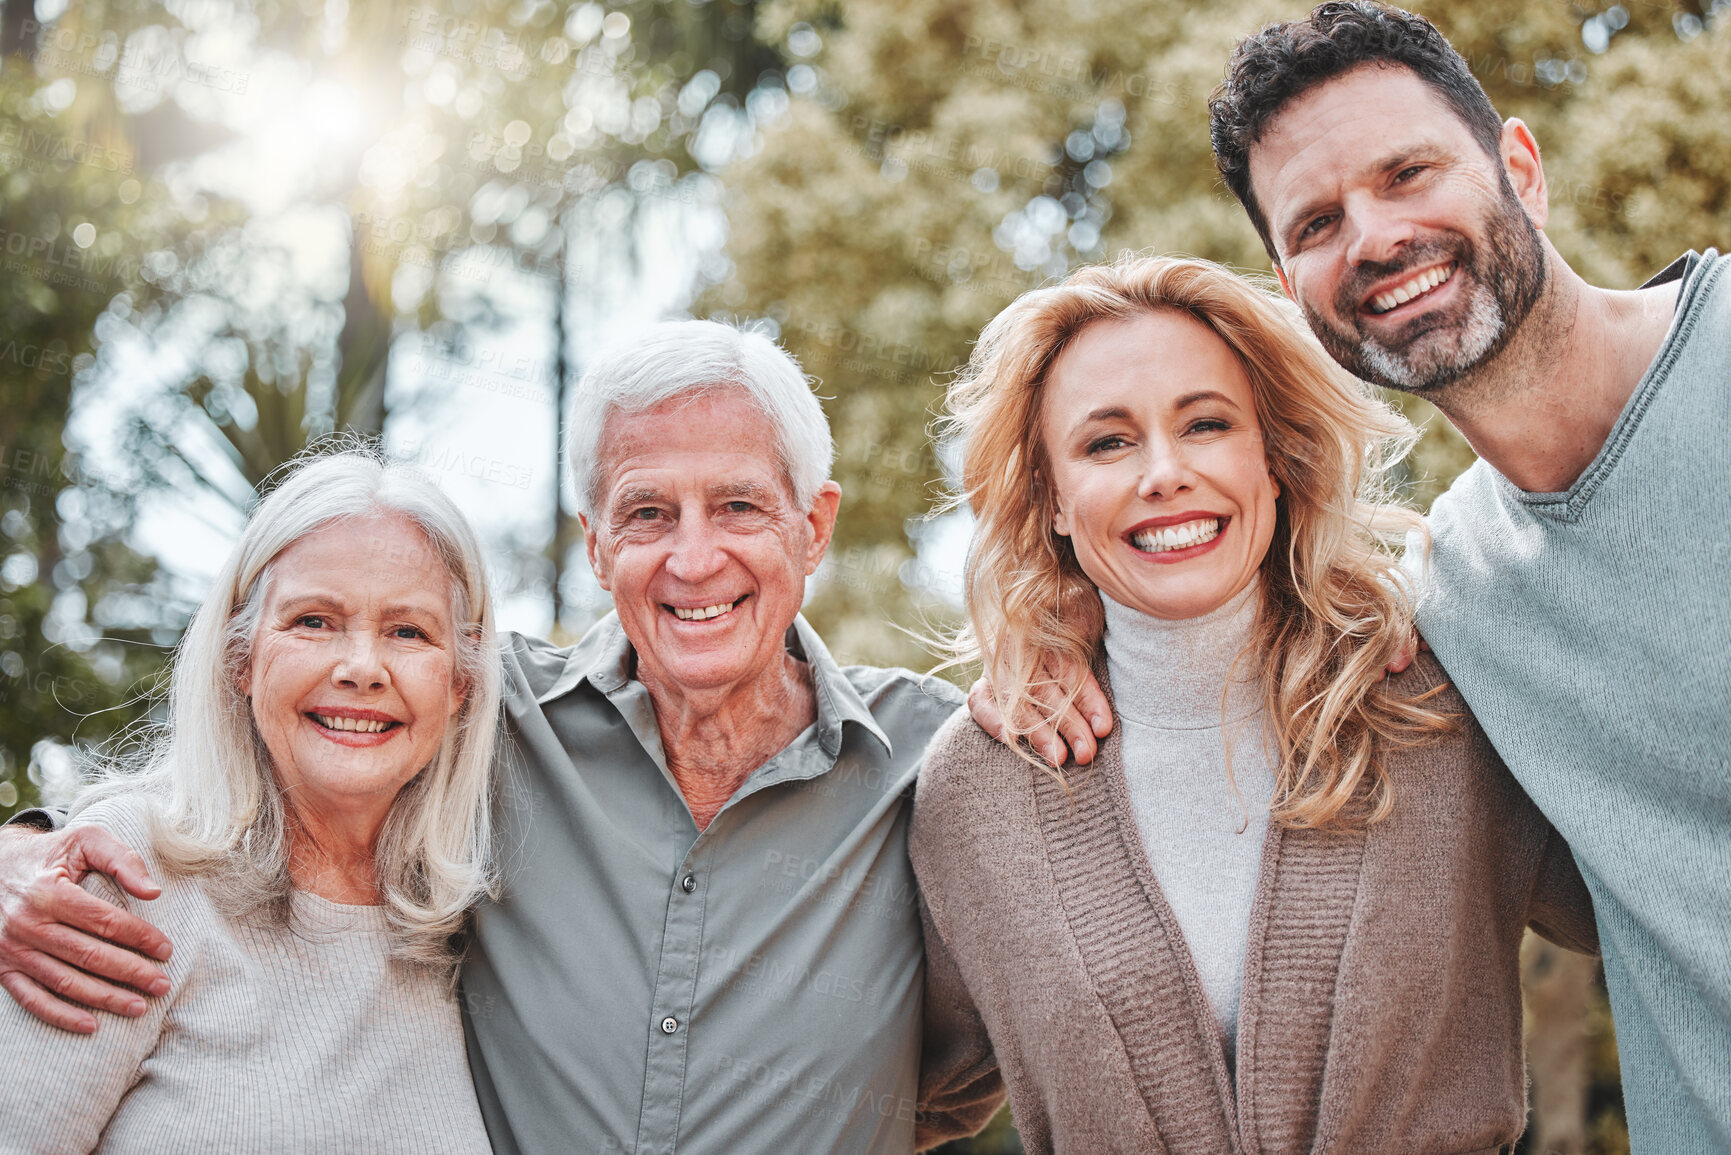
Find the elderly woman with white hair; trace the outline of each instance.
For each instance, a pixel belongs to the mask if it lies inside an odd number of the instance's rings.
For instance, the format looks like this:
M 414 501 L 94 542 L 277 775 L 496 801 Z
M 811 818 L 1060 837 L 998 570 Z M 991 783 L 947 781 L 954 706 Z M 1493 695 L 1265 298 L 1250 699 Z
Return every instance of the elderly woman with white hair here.
M 304 463 L 260 503 L 183 638 L 169 685 L 169 719 L 135 772 L 111 772 L 74 803 L 72 825 L 99 825 L 130 846 L 163 886 L 148 915 L 175 943 L 160 986 L 172 992 L 89 1038 L 57 1031 L 0 999 L 0 1106 L 10 1151 L 164 1150 L 489 1151 L 468 1071 L 453 978 L 456 936 L 475 901 L 492 890 L 489 795 L 500 695 L 492 614 L 476 537 L 453 503 L 409 469 L 348 450 Z M 83 886 L 136 912 L 141 905 L 95 873 Z M 67 966 L 62 995 L 86 980 Z

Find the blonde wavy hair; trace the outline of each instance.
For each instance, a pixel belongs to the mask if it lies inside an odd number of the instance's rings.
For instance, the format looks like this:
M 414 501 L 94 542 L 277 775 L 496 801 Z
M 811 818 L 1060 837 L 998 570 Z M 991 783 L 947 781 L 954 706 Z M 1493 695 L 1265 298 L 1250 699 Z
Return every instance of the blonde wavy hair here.
M 1091 323 L 1162 310 L 1183 313 L 1203 323 L 1232 350 L 1249 378 L 1271 472 L 1280 488 L 1273 540 L 1260 568 L 1261 606 L 1246 654 L 1257 654 L 1278 770 L 1270 818 L 1290 829 L 1370 824 L 1389 813 L 1393 792 L 1378 755 L 1384 743 L 1413 745 L 1450 728 L 1452 718 L 1392 692 L 1381 681 L 1388 662 L 1407 644 L 1413 624 L 1413 594 L 1399 566 L 1398 543 L 1412 530 L 1425 531 L 1420 516 L 1386 498 L 1385 478 L 1417 438 L 1409 422 L 1329 358 L 1288 303 L 1220 265 L 1197 259 L 1139 256 L 1078 270 L 1060 284 L 1024 294 L 986 325 L 969 363 L 950 387 L 943 433 L 958 445 L 963 463 L 960 495 L 978 520 L 964 575 L 968 620 L 952 651 L 991 670 L 995 701 L 1017 743 L 1059 712 L 1043 706 L 1033 691 L 1054 686 L 1054 671 L 1093 665 L 1104 633 L 1104 613 L 1098 589 L 1082 570 L 1069 539 L 1053 530 L 1054 503 L 1043 433 L 1043 388 L 1054 362 Z M 1058 685 L 1067 707 L 1080 687 Z
M 143 791 L 150 805 L 153 848 L 167 871 L 209 879 L 207 890 L 227 915 L 290 925 L 290 834 L 293 817 L 240 681 L 248 669 L 275 559 L 302 538 L 342 520 L 383 513 L 403 516 L 422 532 L 449 574 L 457 677 L 467 685 L 466 696 L 430 763 L 399 791 L 379 832 L 374 857 L 377 889 L 392 933 L 392 955 L 407 962 L 443 965 L 456 959 L 453 939 L 477 900 L 496 891 L 491 815 L 492 766 L 499 727 L 501 679 L 491 603 L 478 539 L 464 516 L 433 482 L 406 465 L 387 461 L 376 448 L 347 445 L 338 452 L 320 451 L 292 463 L 277 486 L 259 503 L 180 641 L 170 672 L 166 724 L 136 736 L 136 750 L 78 798 L 74 811 L 116 794 Z

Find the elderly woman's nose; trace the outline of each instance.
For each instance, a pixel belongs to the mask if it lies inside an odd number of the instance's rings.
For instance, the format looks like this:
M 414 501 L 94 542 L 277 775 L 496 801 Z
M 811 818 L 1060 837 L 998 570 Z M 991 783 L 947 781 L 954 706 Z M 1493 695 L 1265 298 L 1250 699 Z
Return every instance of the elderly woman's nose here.
M 389 673 L 384 658 L 384 649 L 379 639 L 371 631 L 356 630 L 346 633 L 339 644 L 342 648 L 332 671 L 332 679 L 336 684 L 367 689 L 382 688 L 389 680 Z

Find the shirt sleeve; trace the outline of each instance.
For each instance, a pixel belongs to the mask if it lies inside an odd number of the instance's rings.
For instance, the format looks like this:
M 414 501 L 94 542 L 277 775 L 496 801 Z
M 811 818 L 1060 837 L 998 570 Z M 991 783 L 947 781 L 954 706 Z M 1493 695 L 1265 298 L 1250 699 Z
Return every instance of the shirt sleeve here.
M 920 903 L 926 955 L 921 1069 L 915 1147 L 922 1151 L 945 1141 L 974 1134 L 987 1124 L 1004 1100 L 1005 1091 L 989 1037 L 955 961 L 948 950 L 923 898 Z
M 1545 823 L 1546 838 L 1527 911 L 1529 924 L 1534 931 L 1555 944 L 1579 953 L 1597 955 L 1599 950 L 1596 920 L 1592 901 L 1567 842 L 1549 823 Z

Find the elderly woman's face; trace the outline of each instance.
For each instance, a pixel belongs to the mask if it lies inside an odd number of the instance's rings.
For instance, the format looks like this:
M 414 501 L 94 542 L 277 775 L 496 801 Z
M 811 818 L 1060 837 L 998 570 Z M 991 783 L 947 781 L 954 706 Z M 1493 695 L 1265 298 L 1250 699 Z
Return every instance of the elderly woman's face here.
M 241 682 L 280 784 L 297 811 L 343 822 L 381 821 L 398 791 L 432 760 L 464 695 L 458 678 L 450 573 L 421 532 L 404 517 L 387 515 L 338 522 L 302 538 L 275 558 L 248 671 Z
M 1201 616 L 1224 604 L 1254 580 L 1272 539 L 1279 488 L 1269 471 L 1250 384 L 1234 353 L 1206 325 L 1181 312 L 1162 310 L 1119 320 L 1099 321 L 1087 327 L 1052 366 L 1043 395 L 1043 430 L 1057 506 L 1053 528 L 1071 540 L 1084 573 L 1106 594 L 1126 606 L 1166 620 Z
M 732 690 L 778 668 L 785 653 L 784 634 L 801 607 L 805 579 L 820 562 L 833 529 L 840 489 L 828 483 L 809 510 L 797 507 L 779 461 L 774 426 L 744 394 L 719 393 L 674 399 L 645 413 L 609 415 L 605 431 L 599 506 L 593 522 L 585 522 L 588 557 L 601 586 L 610 591 L 624 631 L 636 649 L 640 676 L 651 688 L 680 693 Z

